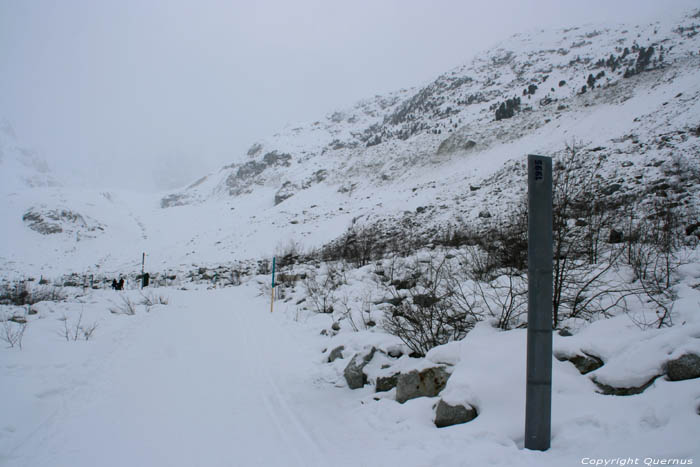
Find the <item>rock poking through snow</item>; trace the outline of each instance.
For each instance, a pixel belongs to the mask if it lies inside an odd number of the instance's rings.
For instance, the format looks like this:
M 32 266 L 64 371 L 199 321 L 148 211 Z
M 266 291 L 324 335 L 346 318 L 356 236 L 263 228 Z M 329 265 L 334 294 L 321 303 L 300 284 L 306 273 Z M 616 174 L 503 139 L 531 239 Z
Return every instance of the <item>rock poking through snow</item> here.
M 438 428 L 469 422 L 477 417 L 477 410 L 470 406 L 468 408 L 462 405 L 458 405 L 452 406 L 448 404 L 441 399 L 437 405 L 436 414 L 434 422 Z
M 433 367 L 419 372 L 415 370 L 405 374 L 400 374 L 398 378 L 397 385 L 396 399 L 399 403 L 403 403 L 408 400 L 423 396 L 430 397 L 436 397 L 444 388 L 450 375 L 443 367 Z
M 370 362 L 376 352 L 376 348 L 373 346 L 369 352 L 359 353 L 355 354 L 350 362 L 345 368 L 344 373 L 345 378 L 350 389 L 357 389 L 363 387 L 367 380 L 367 376 L 362 369 Z
M 700 356 L 695 354 L 687 353 L 676 359 L 667 362 L 666 367 L 666 371 L 669 379 L 673 381 L 677 381 L 698 378 L 700 377 Z

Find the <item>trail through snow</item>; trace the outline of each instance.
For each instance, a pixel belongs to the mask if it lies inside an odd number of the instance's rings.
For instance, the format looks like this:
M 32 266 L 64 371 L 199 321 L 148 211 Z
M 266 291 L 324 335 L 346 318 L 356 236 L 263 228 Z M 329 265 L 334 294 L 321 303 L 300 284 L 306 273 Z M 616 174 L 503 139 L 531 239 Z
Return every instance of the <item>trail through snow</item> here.
M 176 293 L 172 303 L 155 319 L 149 319 L 121 335 L 123 339 L 110 357 L 94 364 L 91 381 L 64 394 L 62 402 L 46 420 L 5 458 L 9 465 L 53 466 L 166 466 L 268 465 L 301 466 L 358 465 L 356 434 L 370 431 L 358 414 L 343 409 L 336 387 L 314 380 L 317 370 L 318 350 L 295 332 L 308 332 L 271 315 L 250 287 L 221 291 Z

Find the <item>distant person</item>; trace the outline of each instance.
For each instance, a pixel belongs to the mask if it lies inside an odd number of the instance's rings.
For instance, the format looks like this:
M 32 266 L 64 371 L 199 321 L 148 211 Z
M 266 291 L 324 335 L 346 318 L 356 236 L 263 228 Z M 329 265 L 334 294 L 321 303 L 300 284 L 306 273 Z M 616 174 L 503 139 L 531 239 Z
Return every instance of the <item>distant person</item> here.
M 114 278 L 112 282 L 112 287 L 114 290 L 118 290 L 118 284 L 116 278 Z
M 124 278 L 120 278 L 118 285 L 118 290 L 123 290 L 124 286 Z

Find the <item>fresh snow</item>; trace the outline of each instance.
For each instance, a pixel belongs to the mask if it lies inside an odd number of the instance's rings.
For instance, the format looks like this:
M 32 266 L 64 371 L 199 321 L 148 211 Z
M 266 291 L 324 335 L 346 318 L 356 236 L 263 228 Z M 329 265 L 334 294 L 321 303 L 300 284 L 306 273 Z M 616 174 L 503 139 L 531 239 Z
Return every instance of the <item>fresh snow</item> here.
M 107 309 L 119 307 L 122 295 L 138 301 L 140 291 L 88 291 L 66 302 L 41 306 L 39 317 L 29 322 L 22 351 L 11 349 L 0 353 L 3 384 L 0 388 L 0 464 L 8 466 L 196 466 L 235 466 L 538 465 L 579 465 L 583 457 L 615 457 L 700 459 L 700 425 L 697 421 L 700 390 L 697 380 L 671 382 L 660 379 L 642 395 L 623 397 L 598 395 L 592 382 L 567 362 L 554 361 L 552 447 L 545 453 L 524 450 L 525 330 L 500 332 L 483 322 L 462 341 L 434 349 L 425 362 L 402 357 L 409 364 L 427 366 L 431 362 L 457 364 L 442 396 L 448 403 L 467 403 L 478 407 L 479 417 L 468 424 L 439 429 L 433 425 L 435 398 L 417 398 L 400 405 L 392 397 L 395 391 L 374 394 L 372 386 L 353 391 L 345 385 L 341 372 L 355 348 L 397 346 L 396 339 L 374 332 L 342 333 L 331 339 L 318 333 L 329 326 L 329 316 L 297 311 L 290 303 L 278 302 L 273 313 L 259 283 L 266 279 L 261 276 L 241 286 L 222 289 L 152 289 L 150 295 L 168 297 L 169 305 L 138 306 L 135 316 L 111 314 Z M 620 319 L 600 321 L 575 337 L 555 339 L 555 351 L 563 350 L 568 342 L 588 350 L 639 345 L 639 331 L 624 333 L 630 322 Z M 649 331 L 644 334 L 653 349 L 671 351 L 691 344 L 697 350 L 700 322 L 696 321 L 665 334 Z M 64 315 L 72 325 L 82 311 L 84 323 L 99 323 L 90 341 L 67 341 L 61 335 Z M 345 358 L 326 364 L 327 352 L 340 343 L 346 344 Z

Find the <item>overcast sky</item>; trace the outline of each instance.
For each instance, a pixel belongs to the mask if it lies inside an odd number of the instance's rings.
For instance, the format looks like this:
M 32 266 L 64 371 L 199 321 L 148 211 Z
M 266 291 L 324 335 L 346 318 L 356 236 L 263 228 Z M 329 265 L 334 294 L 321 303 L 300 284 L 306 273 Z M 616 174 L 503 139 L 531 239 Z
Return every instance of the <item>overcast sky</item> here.
M 422 84 L 469 59 L 472 55 L 517 32 L 595 22 L 626 22 L 651 21 L 699 5 L 698 0 L 556 0 L 527 1 L 407 0 L 303 0 L 299 1 L 127 0 L 0 0 L 0 119 L 11 123 L 21 144 L 37 149 L 61 178 L 69 177 L 89 187 L 161 190 L 196 179 L 243 154 L 251 144 L 288 124 L 314 120 L 371 95 Z

